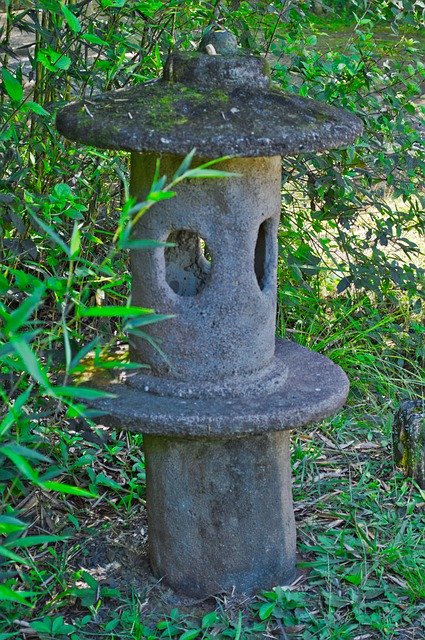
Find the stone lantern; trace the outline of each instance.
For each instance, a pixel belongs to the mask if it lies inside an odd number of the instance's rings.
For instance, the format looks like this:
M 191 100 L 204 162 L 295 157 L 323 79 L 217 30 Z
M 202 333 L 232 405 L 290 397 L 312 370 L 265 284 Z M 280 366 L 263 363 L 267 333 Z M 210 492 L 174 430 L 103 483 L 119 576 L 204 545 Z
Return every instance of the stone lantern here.
M 296 538 L 292 501 L 289 430 L 318 421 L 334 413 L 345 401 L 349 386 L 344 372 L 327 358 L 287 340 L 275 339 L 277 249 L 277 232 L 281 210 L 281 157 L 345 146 L 362 133 L 361 123 L 352 113 L 271 88 L 267 61 L 239 50 L 233 34 L 223 31 L 208 34 L 197 51 L 175 51 L 169 56 L 161 80 L 97 96 L 65 107 L 56 118 L 59 131 L 66 137 L 91 146 L 131 151 L 131 194 L 141 202 L 149 192 L 159 157 L 161 173 L 171 178 L 187 153 L 196 148 L 196 162 L 228 156 L 219 168 L 237 175 L 211 180 L 189 180 L 180 184 L 175 197 L 156 204 L 136 224 L 133 237 L 175 243 L 171 246 L 131 251 L 132 304 L 153 308 L 159 313 L 174 314 L 172 319 L 149 326 L 150 339 L 130 337 L 130 356 L 133 361 L 150 365 L 149 373 L 127 373 L 109 381 L 107 388 L 117 396 L 96 401 L 105 424 L 143 433 L 146 467 L 149 554 L 152 572 L 180 593 L 198 598 L 234 588 L 245 593 L 291 582 L 295 576 Z

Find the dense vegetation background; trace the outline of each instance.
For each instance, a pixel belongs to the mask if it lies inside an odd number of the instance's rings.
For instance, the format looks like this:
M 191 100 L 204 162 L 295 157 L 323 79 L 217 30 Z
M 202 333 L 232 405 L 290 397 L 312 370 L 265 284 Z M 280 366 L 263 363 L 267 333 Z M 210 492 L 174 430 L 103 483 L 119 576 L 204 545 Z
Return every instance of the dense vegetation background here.
M 107 0 L 60 1 L 56 0 L 5 0 L 0 6 L 1 107 L 0 276 L 0 559 L 0 638 L 236 638 L 420 638 L 425 624 L 425 493 L 393 468 L 390 441 L 391 418 L 402 397 L 423 397 L 424 336 L 423 309 L 425 215 L 423 90 L 425 75 L 424 3 L 405 0 L 329 0 L 318 2 Z M 279 589 L 242 601 L 228 596 L 204 603 L 176 603 L 159 585 L 136 582 L 133 591 L 110 557 L 93 555 L 93 548 L 120 546 L 136 557 L 145 533 L 143 438 L 94 428 L 81 400 L 93 391 L 73 389 L 70 377 L 86 368 L 85 356 L 92 351 L 99 366 L 114 366 L 114 360 L 103 360 L 135 325 L 123 309 L 129 302 L 129 278 L 124 238 L 132 213 L 128 196 L 128 156 L 68 144 L 54 129 L 55 112 L 71 99 L 138 83 L 160 75 L 164 60 L 171 47 L 192 48 L 206 28 L 219 23 L 236 33 L 243 46 L 270 59 L 274 81 L 286 90 L 342 106 L 362 116 L 366 130 L 360 142 L 346 150 L 284 159 L 280 245 L 278 331 L 328 355 L 345 368 L 353 384 L 349 405 L 341 414 L 307 435 L 293 437 L 294 494 L 299 530 L 301 579 L 290 589 Z

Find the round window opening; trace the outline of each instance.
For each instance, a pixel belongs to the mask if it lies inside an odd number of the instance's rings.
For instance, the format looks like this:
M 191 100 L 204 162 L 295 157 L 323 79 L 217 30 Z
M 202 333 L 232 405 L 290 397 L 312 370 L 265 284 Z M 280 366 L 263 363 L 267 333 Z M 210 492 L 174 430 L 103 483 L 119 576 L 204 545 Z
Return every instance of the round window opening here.
M 211 253 L 206 243 L 196 232 L 182 229 L 171 232 L 166 241 L 176 246 L 165 248 L 165 268 L 166 280 L 171 289 L 178 295 L 184 297 L 195 296 L 201 292 L 209 280 L 211 268 Z

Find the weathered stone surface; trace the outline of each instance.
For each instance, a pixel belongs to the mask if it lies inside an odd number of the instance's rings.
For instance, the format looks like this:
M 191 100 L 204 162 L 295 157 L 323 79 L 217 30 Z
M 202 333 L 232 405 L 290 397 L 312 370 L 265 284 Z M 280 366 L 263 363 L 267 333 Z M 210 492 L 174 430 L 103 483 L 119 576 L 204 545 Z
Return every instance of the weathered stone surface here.
M 362 131 L 360 120 L 347 112 L 325 104 L 277 91 L 261 91 L 249 92 L 236 88 L 225 94 L 221 88 L 199 89 L 182 84 L 160 81 L 98 96 L 67 106 L 57 116 L 57 127 L 65 137 L 87 145 L 109 149 L 185 154 L 196 148 L 198 155 L 214 158 L 224 156 L 265 156 L 288 155 L 346 146 L 354 141 Z
M 196 147 L 197 155 L 214 158 L 226 155 L 236 157 L 273 156 L 325 150 L 350 144 L 362 131 L 362 122 L 350 112 L 322 103 L 268 88 L 270 81 L 267 62 L 263 58 L 230 51 L 229 55 L 210 55 L 200 52 L 177 52 L 171 54 L 166 62 L 163 79 L 127 89 L 103 94 L 69 105 L 60 111 L 57 118 L 57 127 L 63 135 L 78 142 L 104 148 L 185 155 Z
M 224 91 L 238 89 L 248 91 L 268 90 L 270 86 L 270 73 L 267 61 L 257 56 L 236 54 L 223 56 L 200 55 L 195 52 L 182 52 L 178 51 L 169 56 L 164 69 L 163 80 L 173 84 L 178 83 L 208 91 L 213 87 L 219 87 Z
M 235 53 L 238 49 L 238 43 L 235 35 L 231 32 L 225 29 L 211 29 L 208 33 L 204 35 L 199 45 L 199 50 L 203 53 L 207 53 L 207 46 L 212 45 L 216 53 L 226 55 Z
M 230 437 L 239 437 L 246 434 L 258 434 L 301 427 L 322 419 L 336 412 L 345 402 L 349 387 L 348 379 L 342 369 L 327 358 L 287 340 L 277 340 L 275 357 L 282 365 L 287 382 L 275 393 L 263 394 L 260 384 L 255 394 L 248 396 L 238 395 L 232 398 L 227 397 L 190 399 L 171 396 L 162 396 L 132 388 L 126 381 L 134 374 L 124 373 L 114 379 L 105 374 L 94 377 L 89 384 L 116 394 L 116 398 L 97 399 L 94 406 L 105 413 L 98 421 L 110 426 L 148 434 L 180 435 L 189 437 L 206 436 L 211 438 Z
M 402 468 L 405 474 L 413 477 L 418 484 L 425 489 L 425 404 L 423 399 L 415 399 L 413 400 L 406 400 L 402 402 L 394 417 L 393 428 L 393 443 L 394 455 L 396 464 Z
M 238 439 L 211 440 L 207 438 L 191 440 L 158 436 L 144 436 L 144 445 L 147 464 L 147 501 L 149 532 L 149 554 L 154 574 L 180 593 L 201 598 L 235 588 L 237 593 L 247 593 L 291 582 L 295 576 L 295 524 L 292 503 L 289 432 L 283 432 Z
M 130 335 L 131 360 L 150 365 L 155 375 L 188 382 L 194 392 L 196 383 L 204 385 L 240 376 L 245 378 L 272 364 L 275 344 L 277 245 L 277 229 L 279 224 L 281 167 L 279 157 L 267 158 L 233 159 L 219 166 L 224 170 L 238 174 L 230 178 L 209 180 L 190 180 L 178 185 L 175 197 L 161 202 L 143 216 L 134 231 L 133 239 L 146 238 L 159 241 L 174 240 L 178 245 L 171 250 L 160 248 L 131 252 L 132 287 L 132 304 L 155 309 L 159 313 L 175 315 L 174 319 L 146 326 L 146 331 L 166 355 L 167 360 L 145 339 Z M 132 153 L 131 192 L 139 201 L 144 199 L 154 176 L 156 158 Z M 167 155 L 161 160 L 161 173 L 174 174 L 183 158 Z M 202 254 L 201 238 L 210 252 L 210 263 Z

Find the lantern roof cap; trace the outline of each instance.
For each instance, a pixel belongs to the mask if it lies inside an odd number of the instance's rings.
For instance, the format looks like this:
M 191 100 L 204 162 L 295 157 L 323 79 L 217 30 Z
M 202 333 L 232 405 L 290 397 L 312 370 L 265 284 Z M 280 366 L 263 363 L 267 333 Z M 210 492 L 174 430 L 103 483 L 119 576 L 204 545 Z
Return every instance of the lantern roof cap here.
M 203 37 L 198 51 L 176 51 L 171 53 L 166 62 L 162 78 L 126 89 L 105 93 L 70 104 L 58 112 L 57 125 L 59 132 L 71 140 L 101 148 L 145 152 L 168 153 L 184 155 L 196 148 L 198 156 L 212 158 L 224 156 L 243 157 L 290 155 L 302 152 L 311 152 L 347 146 L 362 132 L 362 121 L 351 113 L 327 104 L 280 91 L 271 87 L 269 66 L 264 58 L 248 54 L 238 47 L 235 36 L 224 30 L 215 30 Z

